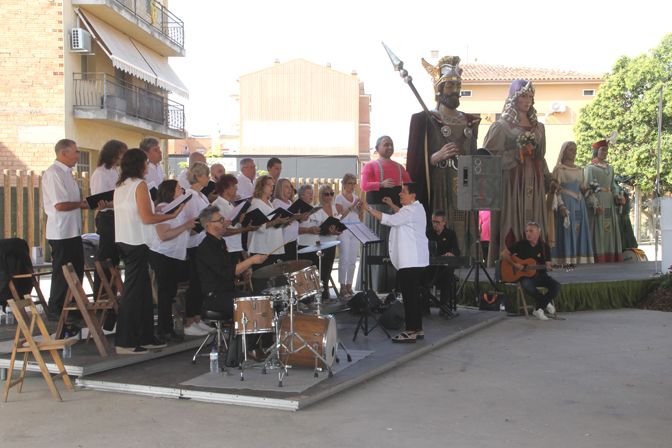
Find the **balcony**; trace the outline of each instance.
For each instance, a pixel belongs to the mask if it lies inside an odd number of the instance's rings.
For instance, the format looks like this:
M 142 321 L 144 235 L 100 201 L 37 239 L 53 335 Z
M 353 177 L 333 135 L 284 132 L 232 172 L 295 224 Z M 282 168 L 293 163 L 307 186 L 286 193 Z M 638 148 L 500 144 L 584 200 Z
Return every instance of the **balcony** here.
M 185 137 L 184 125 L 185 121 L 184 106 L 159 94 L 136 86 L 105 73 L 74 73 L 73 88 L 73 110 L 75 118 L 80 119 L 99 120 L 120 127 L 148 131 L 161 138 L 176 139 Z
M 72 4 L 92 13 L 115 28 L 165 57 L 182 57 L 186 55 L 184 44 L 184 23 L 158 1 L 154 0 L 73 0 Z

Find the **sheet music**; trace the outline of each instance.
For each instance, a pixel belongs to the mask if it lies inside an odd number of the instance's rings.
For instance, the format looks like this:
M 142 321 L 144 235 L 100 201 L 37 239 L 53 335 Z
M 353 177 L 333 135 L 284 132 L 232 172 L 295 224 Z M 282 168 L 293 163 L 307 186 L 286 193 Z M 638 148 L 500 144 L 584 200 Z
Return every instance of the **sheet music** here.
M 358 240 L 363 244 L 382 241 L 375 233 L 362 222 L 353 222 L 349 223 L 344 223 L 347 227 L 347 228 L 355 237 Z
M 160 213 L 163 214 L 167 214 L 171 212 L 184 202 L 185 202 L 191 198 L 192 193 L 190 192 L 179 196 L 170 203 L 166 205 Z
M 226 219 L 230 221 L 237 217 L 240 211 L 246 204 L 247 203 L 243 201 L 236 206 L 227 213 L 224 213 L 223 216 Z

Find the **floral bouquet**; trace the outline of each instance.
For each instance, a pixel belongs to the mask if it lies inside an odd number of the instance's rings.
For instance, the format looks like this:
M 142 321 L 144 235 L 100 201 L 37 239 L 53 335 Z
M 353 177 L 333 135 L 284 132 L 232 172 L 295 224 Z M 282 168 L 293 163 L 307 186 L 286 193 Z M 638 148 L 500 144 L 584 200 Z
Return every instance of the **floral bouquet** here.
M 529 131 L 525 131 L 518 136 L 517 140 L 517 144 L 520 156 L 521 163 L 523 162 L 526 155 L 529 157 L 533 157 L 536 146 L 536 137 L 534 133 Z

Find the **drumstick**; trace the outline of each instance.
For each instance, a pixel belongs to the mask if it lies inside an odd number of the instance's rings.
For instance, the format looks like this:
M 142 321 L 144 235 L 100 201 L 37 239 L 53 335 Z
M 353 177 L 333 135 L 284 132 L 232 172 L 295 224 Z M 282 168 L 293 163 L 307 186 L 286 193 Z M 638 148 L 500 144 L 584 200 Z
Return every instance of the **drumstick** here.
M 269 256 L 273 254 L 275 252 L 279 250 L 279 249 L 284 247 L 284 244 L 283 244 L 279 246 L 274 249 L 268 254 Z

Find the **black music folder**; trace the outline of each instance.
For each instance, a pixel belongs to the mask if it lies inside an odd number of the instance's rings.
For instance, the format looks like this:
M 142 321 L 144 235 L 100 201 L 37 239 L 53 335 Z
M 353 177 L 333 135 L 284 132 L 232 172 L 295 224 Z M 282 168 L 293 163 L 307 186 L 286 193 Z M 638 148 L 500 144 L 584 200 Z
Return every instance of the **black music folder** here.
M 314 207 L 301 199 L 297 199 L 287 210 L 292 213 L 295 214 L 302 214 L 311 211 Z
M 88 204 L 90 209 L 96 209 L 98 206 L 98 202 L 102 200 L 110 202 L 113 201 L 114 190 L 115 189 L 100 193 L 86 197 L 86 200 Z
M 202 188 L 201 193 L 203 193 L 206 197 L 208 196 L 215 191 L 216 185 L 215 181 L 210 180 L 206 186 Z
M 246 214 L 242 224 L 243 228 L 249 225 L 260 226 L 270 221 L 264 213 L 259 209 L 254 209 Z
M 244 198 L 238 199 L 234 201 L 233 202 L 234 205 L 238 205 L 243 202 L 247 201 L 251 201 L 252 198 L 250 197 L 246 197 L 248 198 Z
M 336 226 L 336 231 L 342 232 L 347 229 L 347 226 L 342 223 L 339 219 L 332 217 L 328 217 L 320 226 L 320 235 L 329 235 L 329 229 L 332 225 Z
M 294 215 L 293 213 L 286 209 L 281 207 L 277 208 L 267 215 L 270 219 L 274 219 L 278 217 L 289 218 L 293 217 Z
M 232 217 L 231 221 L 234 226 L 240 221 L 240 218 L 242 214 L 246 213 L 246 211 L 250 208 L 251 204 L 251 202 L 247 201 L 240 201 L 236 206 L 232 212 L 236 214 Z

